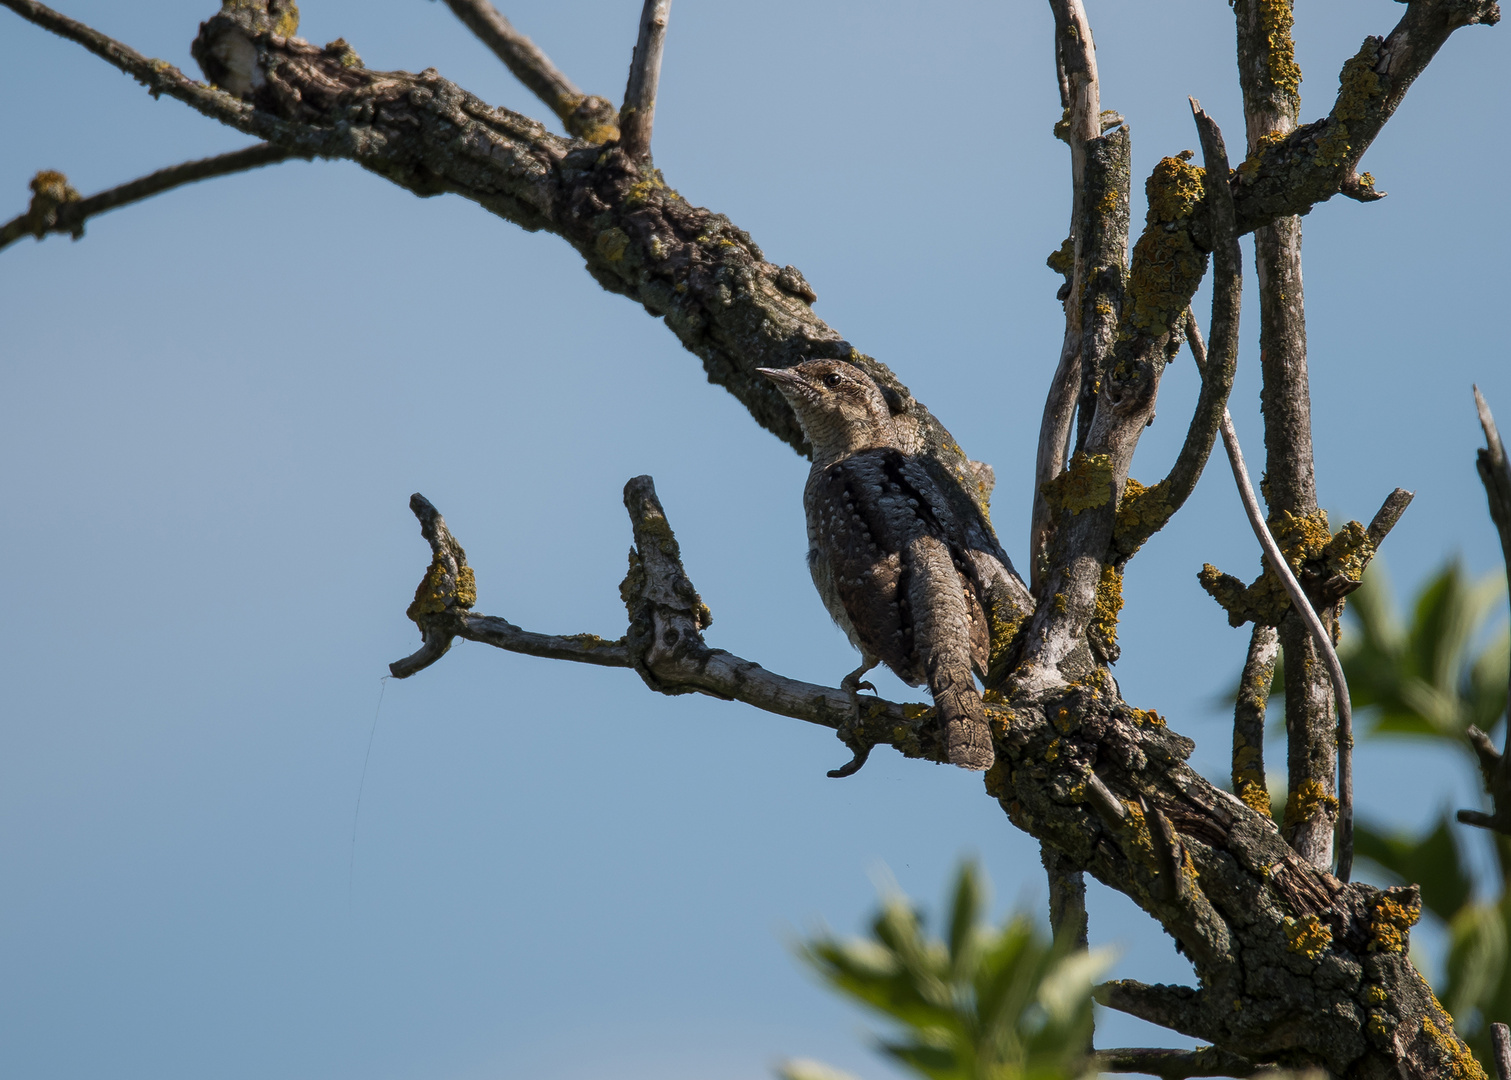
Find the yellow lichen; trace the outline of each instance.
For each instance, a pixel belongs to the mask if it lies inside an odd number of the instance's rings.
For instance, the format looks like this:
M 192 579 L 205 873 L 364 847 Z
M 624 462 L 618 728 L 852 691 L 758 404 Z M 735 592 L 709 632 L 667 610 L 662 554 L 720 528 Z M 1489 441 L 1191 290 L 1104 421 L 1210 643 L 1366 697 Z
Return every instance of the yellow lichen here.
M 1321 781 L 1314 779 L 1307 779 L 1298 784 L 1295 789 L 1288 793 L 1283 824 L 1288 829 L 1305 822 L 1312 821 L 1320 809 L 1329 813 L 1335 813 L 1338 805 L 1336 797 L 1327 794 Z
M 1444 1080 L 1487 1080 L 1487 1074 L 1466 1045 L 1454 1034 L 1451 1022 L 1444 1014 L 1442 1018 L 1446 1030 L 1440 1027 L 1429 1017 L 1422 1017 L 1421 1033 L 1432 1041 L 1443 1060 L 1438 1075 Z
M 1147 223 L 1151 225 L 1162 223 L 1172 223 L 1191 216 L 1202 200 L 1204 171 L 1201 167 L 1193 165 L 1182 156 L 1162 158 L 1146 182 L 1146 193 L 1148 200 Z
M 614 226 L 599 233 L 595 242 L 595 248 L 602 257 L 610 262 L 616 262 L 622 259 L 629 243 L 629 239 L 626 232 Z
M 1089 627 L 1090 631 L 1100 637 L 1106 647 L 1116 646 L 1118 620 L 1123 604 L 1121 572 L 1112 565 L 1104 566 L 1095 597 L 1095 608 Z
M 1388 995 L 1384 988 L 1374 984 L 1366 985 L 1363 995 L 1365 1001 L 1371 1004 L 1382 1004 L 1388 1000 Z
M 1155 711 L 1135 708 L 1129 711 L 1134 724 L 1141 727 L 1146 726 L 1162 728 L 1167 726 L 1166 720 Z
M 1408 896 L 1402 901 L 1406 890 L 1393 889 L 1376 897 L 1371 914 L 1368 952 L 1405 952 L 1409 930 L 1420 919 L 1421 909 L 1420 899 Z
M 1248 806 L 1267 817 L 1271 816 L 1271 806 L 1263 769 L 1263 756 L 1261 747 L 1244 744 L 1235 747 L 1233 754 L 1233 777 L 1235 794 Z
M 1330 927 L 1325 924 L 1314 914 L 1308 914 L 1300 919 L 1285 917 L 1283 925 L 1283 931 L 1287 940 L 1288 951 L 1316 960 L 1332 944 L 1332 932 Z
M 1386 90 L 1375 68 L 1378 58 L 1380 41 L 1376 38 L 1368 38 L 1357 54 L 1346 62 L 1340 74 L 1340 91 L 1326 129 L 1316 148 L 1316 160 L 1319 165 L 1335 166 L 1343 163 L 1351 151 L 1349 122 L 1367 119 Z
M 1162 482 L 1147 488 L 1130 476 L 1125 482 L 1124 490 L 1117 509 L 1115 543 L 1122 554 L 1132 555 L 1144 539 L 1163 526 L 1173 514 Z
M 1290 0 L 1259 0 L 1257 7 L 1261 25 L 1266 37 L 1266 65 L 1271 82 L 1279 92 L 1292 101 L 1296 99 L 1302 79 L 1301 71 L 1294 57 L 1294 46 L 1292 38 L 1293 16 Z
M 1085 510 L 1105 505 L 1112 499 L 1113 475 L 1111 456 L 1106 454 L 1090 454 L 1079 450 L 1072 458 L 1069 468 L 1042 487 L 1043 493 L 1051 506 L 1077 514 Z

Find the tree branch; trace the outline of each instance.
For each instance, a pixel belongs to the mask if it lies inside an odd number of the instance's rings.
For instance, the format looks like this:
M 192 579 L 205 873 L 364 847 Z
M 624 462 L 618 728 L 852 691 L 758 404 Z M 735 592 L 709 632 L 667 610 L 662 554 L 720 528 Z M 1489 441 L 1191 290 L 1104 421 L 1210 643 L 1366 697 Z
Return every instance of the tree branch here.
M 1098 1051 L 1095 1057 L 1095 1066 L 1103 1072 L 1144 1074 L 1158 1077 L 1162 1080 L 1186 1080 L 1197 1077 L 1233 1077 L 1246 1078 L 1272 1071 L 1270 1067 L 1257 1065 L 1245 1058 L 1213 1047 L 1206 1047 L 1194 1050 L 1182 1050 L 1155 1048 L 1120 1048 Z
M 1214 120 L 1193 99 L 1189 99 L 1203 150 L 1205 198 L 1210 209 L 1210 226 L 1213 248 L 1212 349 L 1199 366 L 1202 386 L 1183 445 L 1168 475 L 1150 489 L 1135 489 L 1131 482 L 1119 510 L 1119 528 L 1113 542 L 1117 557 L 1127 560 L 1153 534 L 1163 528 L 1194 491 L 1216 440 L 1236 372 L 1242 287 L 1241 251 L 1238 244 L 1231 190 L 1225 179 L 1230 173 L 1224 140 Z M 1189 324 L 1195 320 L 1188 306 L 1186 316 Z
M 562 73 L 530 38 L 521 33 L 487 0 L 445 0 L 448 7 L 507 67 L 518 79 L 559 117 L 569 133 L 596 144 L 618 139 L 617 111 L 611 102 L 599 96 L 585 94 Z
M 1346 680 L 1329 631 L 1323 624 L 1267 526 L 1250 481 L 1230 415 L 1225 408 L 1221 431 L 1234 476 L 1247 516 L 1269 564 L 1280 577 L 1296 611 L 1305 622 L 1323 659 L 1336 699 L 1338 711 L 1337 753 L 1338 799 L 1338 847 L 1336 877 L 1346 883 L 1350 877 L 1353 854 L 1352 725 L 1351 706 Z
M 1474 390 L 1477 411 L 1487 445 L 1477 451 L 1476 467 L 1486 492 L 1491 517 L 1499 533 L 1509 582 L 1511 582 L 1511 465 L 1490 408 L 1476 386 Z M 1476 726 L 1470 726 L 1467 736 L 1477 756 L 1486 790 L 1492 800 L 1493 814 L 1469 810 L 1458 810 L 1459 822 L 1511 835 L 1511 753 L 1497 751 L 1488 735 Z M 1508 685 L 1508 696 L 1506 734 L 1507 748 L 1511 751 L 1511 685 Z
M 632 58 L 623 104 L 620 113 L 621 146 L 632 161 L 648 161 L 651 156 L 651 143 L 658 86 L 671 0 L 644 0 L 637 43 Z
M 1121 132 L 1122 155 L 1113 147 L 1103 146 L 1103 124 L 1095 49 L 1089 22 L 1081 0 L 1049 0 L 1055 22 L 1055 59 L 1065 113 L 1055 131 L 1070 147 L 1072 172 L 1072 205 L 1069 235 L 1059 252 L 1050 257 L 1050 266 L 1066 275 L 1062 296 L 1066 324 L 1060 356 L 1044 405 L 1036 458 L 1030 545 L 1030 581 L 1037 588 L 1047 550 L 1052 519 L 1043 488 L 1064 470 L 1072 435 L 1072 425 L 1083 386 L 1095 382 L 1086 375 L 1097 366 L 1120 307 L 1127 228 L 1127 132 Z M 1107 168 L 1105 160 L 1093 165 L 1093 157 L 1107 158 L 1109 148 L 1123 166 Z M 1095 303 L 1111 287 L 1116 303 Z
M 86 198 L 81 198 L 60 172 L 40 171 L 30 184 L 33 195 L 29 208 L 25 213 L 0 226 L 0 250 L 26 234 L 40 240 L 48 233 L 70 233 L 76 240 L 83 235 L 85 222 L 91 217 L 189 183 L 282 162 L 296 156 L 308 157 L 265 142 L 236 151 L 169 167 Z
M 1255 623 L 1240 681 L 1235 708 L 1232 753 L 1231 778 L 1235 794 L 1254 810 L 1271 815 L 1271 802 L 1267 784 L 1264 761 L 1265 722 L 1267 703 L 1278 655 L 1277 633 L 1273 627 Z
M 0 4 L 31 22 L 80 45 L 137 80 L 155 97 L 165 94 L 183 102 L 209 118 L 274 143 L 299 156 L 339 156 L 341 140 L 336 132 L 290 123 L 274 115 L 260 111 L 226 91 L 188 78 L 176 67 L 163 60 L 146 58 L 130 47 L 82 23 L 61 14 L 33 0 L 0 0 Z
M 1345 188 L 1371 187 L 1356 172 L 1359 161 L 1404 98 L 1407 91 L 1455 29 L 1470 25 L 1494 25 L 1500 18 L 1499 5 L 1491 0 L 1409 0 L 1404 15 L 1386 38 L 1368 37 L 1357 54 L 1342 68 L 1339 93 L 1327 118 L 1298 127 L 1284 138 L 1264 140 L 1238 169 L 1234 181 L 1240 235 L 1283 217 L 1301 215 Z M 1253 100 L 1246 86 L 1246 101 Z
M 708 648 L 701 634 L 712 618 L 683 571 L 679 548 L 648 476 L 628 482 L 624 494 L 634 533 L 630 572 L 620 590 L 631 616 L 628 634 L 614 641 L 590 634 L 559 636 L 526 631 L 504 619 L 470 611 L 477 598 L 474 571 L 467 565 L 465 553 L 434 506 L 418 493 L 409 501 L 432 552 L 432 561 L 406 614 L 420 627 L 424 645 L 414 654 L 389 666 L 394 677 L 408 678 L 439 660 L 457 637 L 524 655 L 636 670 L 651 689 L 672 695 L 696 692 L 837 730 L 851 746 L 889 744 L 908 756 L 943 762 L 947 760 L 931 707 L 864 697 L 858 727 L 853 721 L 851 698 L 846 691 L 787 678 L 725 651 Z
M 1511 1080 L 1511 1031 L 1505 1023 L 1493 1023 L 1491 1029 L 1495 1064 L 1498 1080 Z

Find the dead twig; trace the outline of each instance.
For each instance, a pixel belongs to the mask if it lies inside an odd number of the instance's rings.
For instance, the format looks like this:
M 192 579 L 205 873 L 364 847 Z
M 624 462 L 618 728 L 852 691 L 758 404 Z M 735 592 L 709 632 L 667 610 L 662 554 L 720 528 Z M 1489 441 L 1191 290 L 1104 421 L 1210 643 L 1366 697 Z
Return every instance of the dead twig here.
M 1331 680 L 1338 708 L 1337 765 L 1339 811 L 1337 865 L 1335 876 L 1346 883 L 1350 878 L 1353 854 L 1352 725 L 1351 705 L 1345 676 L 1330 634 L 1313 607 L 1267 526 L 1249 477 L 1230 413 L 1224 408 L 1221 424 L 1221 432 L 1232 470 L 1246 514 L 1268 562 L 1282 582 L 1296 610 L 1310 630 Z M 1194 320 L 1188 320 L 1188 340 L 1199 365 L 1206 365 L 1206 352 Z
M 559 69 L 530 38 L 521 33 L 487 0 L 444 0 L 448 7 L 506 66 L 515 76 L 559 117 L 569 133 L 594 143 L 603 143 L 618 138 L 617 112 L 611 102 L 599 96 L 585 94 Z
M 1474 392 L 1477 412 L 1487 445 L 1477 451 L 1476 467 L 1485 488 L 1491 516 L 1500 536 L 1509 583 L 1511 583 L 1511 464 L 1489 406 L 1476 385 Z M 1496 750 L 1488 734 L 1472 725 L 1466 734 L 1477 756 L 1486 790 L 1492 801 L 1493 813 L 1459 810 L 1456 818 L 1462 823 L 1489 829 L 1511 835 L 1511 755 Z M 1511 749 L 1511 684 L 1508 684 L 1507 741 Z
M 632 60 L 619 122 L 621 134 L 620 146 L 635 161 L 649 161 L 658 86 L 671 0 L 645 0 L 639 26 L 639 33 Z
M 40 240 L 49 233 L 67 233 L 77 239 L 83 235 L 85 222 L 92 217 L 189 183 L 249 170 L 299 157 L 306 159 L 313 157 L 263 142 L 237 151 L 171 166 L 86 198 L 79 196 L 61 172 L 40 171 L 30 184 L 33 195 L 28 210 L 0 227 L 0 250 L 27 234 Z

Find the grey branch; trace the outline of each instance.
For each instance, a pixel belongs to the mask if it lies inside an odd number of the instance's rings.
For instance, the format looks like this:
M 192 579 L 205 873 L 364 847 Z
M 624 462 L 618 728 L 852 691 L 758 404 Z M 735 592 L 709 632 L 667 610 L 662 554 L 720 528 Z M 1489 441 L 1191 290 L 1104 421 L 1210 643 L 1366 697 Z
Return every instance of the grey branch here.
M 1367 536 L 1372 546 L 1378 548 L 1400 519 L 1414 498 L 1414 493 L 1397 487 L 1386 499 L 1367 528 Z
M 1253 629 L 1235 705 L 1232 751 L 1231 776 L 1234 793 L 1253 809 L 1267 814 L 1271 812 L 1264 762 L 1265 721 L 1268 698 L 1279 652 L 1277 632 L 1274 628 L 1257 622 Z
M 222 90 L 188 78 L 176 67 L 163 60 L 149 58 L 117 40 L 32 0 L 0 0 L 0 4 L 39 26 L 79 44 L 143 84 L 154 97 L 164 94 L 186 103 L 205 116 L 282 146 L 290 153 L 305 157 L 336 153 L 337 132 L 286 121 Z
M 1474 393 L 1478 415 L 1487 445 L 1477 451 L 1477 469 L 1486 491 L 1491 516 L 1499 533 L 1509 581 L 1511 581 L 1511 465 L 1490 408 L 1476 385 Z M 1511 835 L 1511 754 L 1497 751 L 1488 735 L 1476 726 L 1471 726 L 1466 733 L 1477 756 L 1486 790 L 1492 800 L 1493 814 L 1469 810 L 1458 810 L 1457 818 L 1461 822 Z M 1508 685 L 1508 709 L 1507 738 L 1511 741 L 1511 685 Z
M 650 159 L 652 133 L 660 73 L 671 0 L 645 0 L 640 20 L 638 38 L 632 58 L 623 104 L 620 114 L 621 146 L 632 160 L 641 161 Z
M 712 618 L 685 574 L 676 540 L 649 477 L 637 477 L 626 484 L 625 499 L 635 540 L 630 572 L 621 589 L 630 613 L 629 633 L 615 641 L 591 634 L 557 636 L 526 631 L 502 618 L 471 612 L 476 596 L 475 578 L 463 550 L 434 506 L 418 493 L 409 501 L 433 556 L 407 614 L 420 628 L 424 643 L 417 652 L 390 665 L 393 676 L 406 679 L 438 661 L 458 638 L 526 655 L 636 670 L 650 687 L 665 694 L 701 693 L 837 730 L 852 725 L 852 704 L 847 691 L 786 678 L 723 650 L 708 648 L 702 635 Z M 864 697 L 860 725 L 850 736 L 869 745 L 891 744 L 907 756 L 944 762 L 944 747 L 937 735 L 933 708 Z
M 530 38 L 521 33 L 487 0 L 445 0 L 448 7 L 479 39 L 491 49 L 516 77 L 557 115 L 570 133 L 591 142 L 601 143 L 618 139 L 617 112 L 611 102 L 599 96 L 585 94 L 562 73 Z
M 1182 1050 L 1158 1048 L 1118 1048 L 1099 1051 L 1095 1058 L 1095 1067 L 1104 1072 L 1145 1074 L 1168 1080 L 1186 1080 L 1198 1077 L 1230 1077 L 1247 1078 L 1273 1071 L 1271 1067 L 1259 1066 L 1245 1058 L 1213 1047 L 1205 1047 L 1194 1050 Z
M 1252 486 L 1229 412 L 1224 408 L 1221 432 L 1239 493 L 1252 528 L 1263 549 L 1267 560 L 1284 585 L 1294 608 L 1305 621 L 1323 659 L 1333 686 L 1338 708 L 1338 790 L 1339 810 L 1337 868 L 1334 875 L 1346 883 L 1350 878 L 1353 853 L 1352 784 L 1352 728 L 1351 705 L 1345 676 L 1331 637 L 1296 578 L 1267 525 Z M 1190 339 L 1194 353 L 1200 346 L 1199 334 L 1192 333 Z
M 1072 250 L 1064 291 L 1065 328 L 1061 352 L 1045 402 L 1037 450 L 1030 544 L 1030 583 L 1037 590 L 1052 520 L 1042 486 L 1054 480 L 1065 467 L 1083 374 L 1083 298 L 1091 254 L 1087 242 L 1087 144 L 1101 136 L 1101 114 L 1098 72 L 1090 24 L 1081 0 L 1049 0 L 1055 23 L 1055 60 L 1065 114 L 1058 131 L 1070 147 L 1072 172 L 1072 210 L 1068 243 Z
M 1494 1057 L 1498 1080 L 1511 1080 L 1511 1031 L 1505 1023 L 1494 1023 L 1491 1028 Z
M 309 157 L 268 143 L 261 143 L 235 151 L 168 167 L 86 198 L 81 198 L 60 172 L 40 171 L 31 182 L 33 196 L 28 210 L 0 227 L 0 250 L 27 234 L 40 240 L 49 233 L 68 233 L 76 239 L 83 235 L 85 222 L 92 217 L 188 183 L 248 170 L 284 161 L 296 156 Z
M 1236 374 L 1242 287 L 1242 257 L 1237 237 L 1234 205 L 1230 186 L 1223 180 L 1230 172 L 1225 144 L 1218 126 L 1193 97 L 1190 102 L 1204 157 L 1204 184 L 1210 212 L 1213 263 L 1212 346 L 1198 365 L 1202 379 L 1201 390 L 1181 449 L 1168 475 L 1151 489 L 1146 504 L 1159 510 L 1137 514 L 1136 525 L 1115 535 L 1116 554 L 1127 559 L 1152 535 L 1165 526 L 1191 495 L 1210 457 Z M 1194 315 L 1188 306 L 1186 314 L 1187 324 L 1194 324 Z

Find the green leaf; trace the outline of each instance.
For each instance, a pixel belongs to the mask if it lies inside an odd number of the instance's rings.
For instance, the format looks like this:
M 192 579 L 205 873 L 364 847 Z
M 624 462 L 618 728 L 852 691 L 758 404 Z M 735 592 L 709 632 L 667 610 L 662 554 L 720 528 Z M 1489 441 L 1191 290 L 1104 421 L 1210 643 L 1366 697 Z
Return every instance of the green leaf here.
M 1419 836 L 1400 833 L 1387 833 L 1364 822 L 1357 822 L 1355 832 L 1355 852 L 1361 857 L 1369 859 L 1403 883 L 1420 885 L 1423 906 L 1446 922 L 1450 922 L 1469 900 L 1472 888 L 1472 876 L 1462 857 L 1452 831 L 1449 817 L 1445 811 L 1430 831 Z

